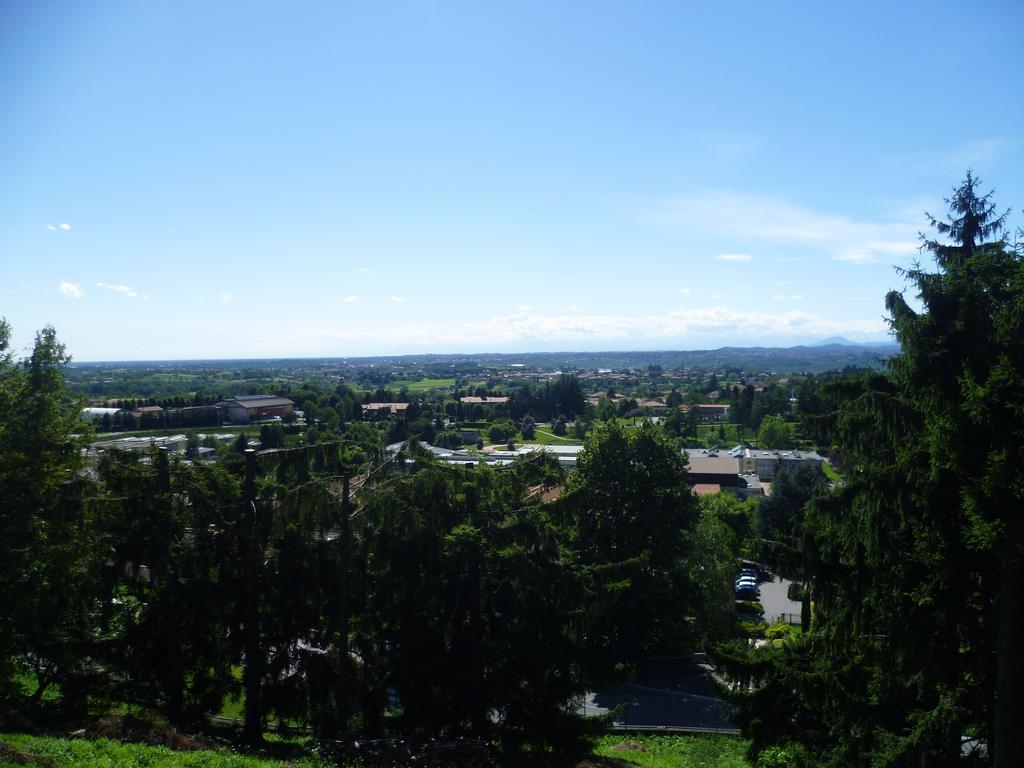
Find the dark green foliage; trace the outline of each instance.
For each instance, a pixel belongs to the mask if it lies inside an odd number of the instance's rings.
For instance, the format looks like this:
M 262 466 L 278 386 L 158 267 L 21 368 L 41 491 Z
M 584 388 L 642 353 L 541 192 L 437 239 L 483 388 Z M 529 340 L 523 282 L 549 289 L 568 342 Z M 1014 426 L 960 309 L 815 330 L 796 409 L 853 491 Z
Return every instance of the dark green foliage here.
M 444 431 L 436 434 L 433 441 L 433 445 L 444 448 L 451 448 L 455 449 L 462 448 L 465 442 L 461 433 L 453 431 Z
M 825 491 L 827 484 L 824 474 L 806 465 L 791 470 L 781 469 L 774 476 L 771 495 L 761 501 L 758 519 L 758 533 L 766 539 L 791 543 L 793 537 L 802 526 L 805 506 L 811 499 Z
M 568 698 L 581 690 L 582 682 L 573 632 L 579 594 L 572 571 L 566 566 L 555 528 L 541 505 L 521 503 L 528 477 L 486 469 L 462 470 L 440 467 L 425 469 L 372 495 L 359 518 L 357 559 L 369 566 L 356 585 L 359 621 L 352 639 L 362 658 L 378 662 L 360 669 L 363 702 L 376 703 L 378 711 L 365 712 L 369 723 L 382 719 L 385 688 L 394 688 L 402 702 L 402 719 L 408 731 L 486 734 L 494 726 L 506 744 L 553 744 L 572 731 L 561 708 Z M 493 725 L 486 712 L 498 714 Z
M 226 699 L 244 697 L 245 741 L 259 742 L 268 721 L 310 724 L 318 737 L 336 738 L 350 729 L 377 735 L 393 729 L 424 736 L 469 734 L 498 739 L 508 748 L 574 749 L 583 730 L 572 705 L 589 680 L 616 677 L 649 652 L 687 650 L 729 632 L 723 621 L 737 549 L 731 522 L 700 512 L 687 486 L 684 461 L 661 431 L 647 424 L 628 434 L 615 425 L 592 430 L 564 504 L 546 506 L 535 493 L 566 481 L 556 458 L 541 453 L 499 470 L 437 466 L 413 438 L 397 453 L 384 453 L 385 425 L 343 420 L 347 410 L 345 391 L 295 393 L 323 423 L 306 445 L 284 449 L 282 425 L 263 425 L 260 451 L 250 450 L 243 434 L 210 466 L 159 451 L 106 453 L 91 460 L 87 477 L 77 435 L 87 435 L 61 380 L 65 359 L 52 331 L 45 331 L 28 361 L 0 364 L 2 516 L 0 618 L 14 630 L 0 634 L 0 697 L 20 710 L 37 712 L 44 702 L 26 703 L 13 673 L 36 672 L 40 701 L 46 693 L 67 716 L 118 703 L 155 710 L 175 724 L 192 726 L 220 710 Z M 545 391 L 558 393 L 555 409 L 570 414 L 579 383 L 567 376 Z M 0 325 L 0 351 L 6 343 L 6 325 Z M 335 429 L 345 437 L 320 442 Z
M 793 447 L 793 436 L 791 426 L 778 416 L 766 416 L 761 422 L 757 436 L 759 447 L 767 449 L 789 449 Z
M 514 424 L 510 421 L 506 419 L 500 419 L 493 422 L 488 429 L 488 439 L 493 443 L 500 443 L 505 442 L 514 436 L 517 430 Z
M 0 319 L 0 628 L 0 695 L 13 691 L 14 659 L 29 659 L 40 683 L 39 697 L 51 683 L 61 683 L 69 709 L 78 707 L 83 699 L 75 693 L 85 686 L 93 670 L 85 656 L 93 617 L 90 591 L 95 587 L 97 550 L 79 501 L 86 492 L 87 482 L 76 475 L 82 464 L 81 450 L 88 437 L 89 427 L 78 418 L 79 404 L 64 389 L 63 370 L 68 360 L 51 327 L 38 333 L 29 358 L 16 362 L 8 351 L 9 327 Z
M 280 448 L 284 447 L 284 428 L 282 424 L 266 424 L 261 426 L 260 431 L 260 447 L 263 449 Z
M 904 273 L 921 299 L 918 312 L 896 291 L 886 297 L 893 330 L 903 349 L 884 373 L 836 380 L 823 390 L 835 411 L 820 407 L 817 428 L 841 450 L 848 478 L 843 486 L 806 504 L 802 526 L 798 514 L 765 515 L 769 528 L 794 531 L 796 546 L 787 548 L 792 567 L 799 570 L 815 606 L 810 631 L 781 648 L 749 653 L 741 646 L 721 650 L 719 661 L 737 683 L 738 718 L 751 737 L 754 755 L 772 746 L 796 745 L 804 765 L 961 765 L 961 740 L 967 733 L 987 743 L 999 767 L 1024 763 L 1020 724 L 1024 618 L 1024 524 L 1019 506 L 1024 490 L 1020 450 L 1024 437 L 1024 265 L 1003 238 L 1003 221 L 988 197 L 976 195 L 977 180 L 969 174 L 950 200 L 950 221 L 930 220 L 945 242 L 923 239 L 923 249 L 936 259 L 936 272 L 916 267 Z
M 628 433 L 615 421 L 596 426 L 587 440 L 566 494 L 559 502 L 561 524 L 567 528 L 574 554 L 584 569 L 585 586 L 603 613 L 600 633 L 587 641 L 596 667 L 612 673 L 619 664 L 631 665 L 648 654 L 680 652 L 694 639 L 688 634 L 686 618 L 692 607 L 692 589 L 686 565 L 699 515 L 697 501 L 687 485 L 684 459 L 660 430 L 646 424 Z

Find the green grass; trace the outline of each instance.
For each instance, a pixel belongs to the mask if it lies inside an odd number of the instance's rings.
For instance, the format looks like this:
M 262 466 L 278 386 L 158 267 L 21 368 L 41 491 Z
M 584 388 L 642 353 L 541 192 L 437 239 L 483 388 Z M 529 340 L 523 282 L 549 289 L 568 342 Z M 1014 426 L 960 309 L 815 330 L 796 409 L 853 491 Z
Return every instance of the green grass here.
M 645 768 L 750 768 L 745 756 L 747 741 L 735 736 L 711 734 L 677 735 L 643 734 L 611 734 L 600 737 L 595 744 L 594 754 L 603 758 L 616 760 L 609 765 L 623 766 L 641 766 Z M 626 742 L 639 743 L 644 748 L 633 750 L 617 749 L 613 747 Z
M 455 382 L 455 378 L 435 378 L 433 379 L 422 379 L 417 381 L 409 380 L 398 380 L 389 382 L 386 386 L 390 389 L 405 387 L 412 394 L 441 389 L 450 389 L 454 387 Z
M 24 752 L 49 758 L 55 768 L 78 766 L 93 768 L 277 768 L 286 765 L 295 768 L 325 768 L 328 764 L 312 757 L 287 760 L 242 754 L 225 749 L 178 751 L 163 747 L 104 739 L 92 740 L 20 734 L 0 734 L 0 741 Z M 647 734 L 610 734 L 598 738 L 594 745 L 592 761 L 603 768 L 629 768 L 634 765 L 643 768 L 751 768 L 745 757 L 747 742 L 739 737 L 713 734 L 675 735 Z M 641 749 L 615 749 L 622 743 L 639 744 Z M 0 758 L 0 768 L 13 768 L 14 762 Z
M 178 373 L 153 373 L 145 377 L 151 380 L 161 382 L 190 382 L 200 377 L 198 374 Z
M 746 440 L 752 440 L 757 434 L 751 429 L 741 429 L 740 425 L 726 423 L 716 424 L 698 424 L 698 439 L 708 446 L 715 445 L 722 447 L 732 447 Z M 720 427 L 724 429 L 725 437 L 724 441 L 719 435 Z
M 555 435 L 549 431 L 537 428 L 535 431 L 535 437 L 530 440 L 522 440 L 522 442 L 530 443 L 549 444 L 582 444 L 583 441 L 575 437 L 568 435 L 564 437 L 560 437 Z
M 822 462 L 822 469 L 826 477 L 831 481 L 840 481 L 843 479 L 836 470 L 832 467 L 830 463 L 826 461 L 827 462 Z
M 92 768 L 277 768 L 284 764 L 300 768 L 326 768 L 327 763 L 308 757 L 284 763 L 280 760 L 238 754 L 225 750 L 175 751 L 165 747 L 126 743 L 105 739 L 94 741 L 54 737 L 40 737 L 21 734 L 0 734 L 0 741 L 26 752 L 51 758 L 54 768 L 77 767 Z M 16 763 L 0 758 L 0 768 L 13 768 Z

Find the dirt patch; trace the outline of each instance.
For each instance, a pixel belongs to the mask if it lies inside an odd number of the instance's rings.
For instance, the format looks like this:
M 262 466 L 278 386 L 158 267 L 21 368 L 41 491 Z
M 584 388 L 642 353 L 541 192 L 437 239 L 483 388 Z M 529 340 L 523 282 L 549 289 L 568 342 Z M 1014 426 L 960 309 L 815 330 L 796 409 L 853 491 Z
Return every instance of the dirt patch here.
M 52 766 L 54 763 L 53 758 L 46 756 L 31 753 L 20 750 L 4 742 L 0 742 L 0 759 L 18 765 L 35 765 Z
M 123 716 L 105 716 L 85 728 L 72 734 L 89 740 L 104 738 L 119 740 L 124 742 L 141 743 L 164 746 L 176 750 L 186 751 L 212 749 L 211 745 L 194 736 L 181 733 L 169 725 L 145 721 L 132 715 Z
M 612 746 L 611 749 L 619 751 L 647 751 L 645 747 L 642 743 L 634 741 L 626 741 Z

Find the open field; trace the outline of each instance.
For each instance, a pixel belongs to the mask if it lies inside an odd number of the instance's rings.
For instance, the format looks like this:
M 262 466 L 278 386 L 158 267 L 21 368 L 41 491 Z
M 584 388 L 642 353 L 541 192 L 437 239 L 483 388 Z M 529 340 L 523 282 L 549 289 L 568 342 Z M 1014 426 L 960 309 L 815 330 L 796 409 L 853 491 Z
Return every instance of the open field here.
M 582 444 L 583 441 L 573 436 L 569 435 L 562 437 L 555 435 L 550 431 L 545 429 L 535 428 L 535 437 L 528 441 L 523 439 L 523 442 L 533 442 L 543 444 L 558 444 L 565 445 Z
M 418 380 L 397 380 L 387 383 L 388 389 L 400 389 L 404 387 L 412 394 L 416 394 L 434 390 L 449 390 L 455 385 L 455 378 L 429 378 Z

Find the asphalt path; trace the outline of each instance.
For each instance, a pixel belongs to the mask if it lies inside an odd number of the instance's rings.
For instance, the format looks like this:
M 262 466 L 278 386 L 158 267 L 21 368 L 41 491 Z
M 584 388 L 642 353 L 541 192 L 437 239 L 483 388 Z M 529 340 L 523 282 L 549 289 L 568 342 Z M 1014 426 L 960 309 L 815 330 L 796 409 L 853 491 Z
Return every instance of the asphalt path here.
M 765 611 L 764 616 L 765 622 L 774 623 L 781 615 L 785 615 L 787 622 L 799 623 L 801 608 L 801 602 L 790 600 L 787 593 L 790 581 L 771 574 L 770 579 L 761 581 L 759 585 L 760 595 L 759 600 Z
M 620 707 L 614 724 L 625 727 L 735 730 L 736 726 L 729 720 L 727 706 L 718 696 L 707 669 L 694 659 L 673 659 L 646 663 L 630 682 L 606 691 L 587 693 L 580 711 L 587 716 L 603 715 Z

